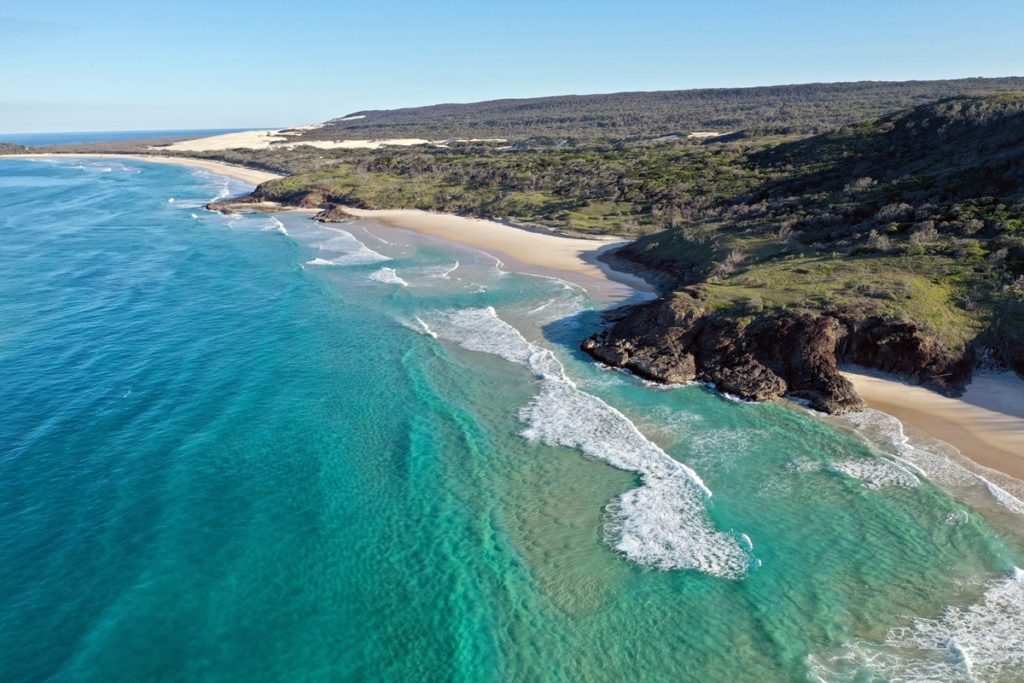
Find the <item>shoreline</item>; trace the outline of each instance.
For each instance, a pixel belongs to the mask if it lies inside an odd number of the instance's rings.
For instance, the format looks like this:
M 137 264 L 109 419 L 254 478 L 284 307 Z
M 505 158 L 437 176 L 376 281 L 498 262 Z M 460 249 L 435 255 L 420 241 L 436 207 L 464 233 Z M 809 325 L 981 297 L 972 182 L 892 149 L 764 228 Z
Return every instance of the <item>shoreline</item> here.
M 843 375 L 849 379 L 868 406 L 897 418 L 902 424 L 948 444 L 958 450 L 962 456 L 979 465 L 992 469 L 1024 482 L 1024 381 L 1011 371 L 993 373 L 977 372 L 961 398 L 950 398 L 925 388 L 909 384 L 894 376 L 855 366 L 841 368 Z
M 23 159 L 62 158 L 74 159 L 79 158 L 105 158 L 127 160 L 141 160 L 154 163 L 178 165 L 222 175 L 253 185 L 283 177 L 278 174 L 219 161 L 189 157 L 182 157 L 151 154 L 81 153 L 27 153 L 25 154 L 8 154 L 0 156 L 0 159 L 7 158 Z
M 634 301 L 655 296 L 656 289 L 640 276 L 617 270 L 598 258 L 600 254 L 626 241 L 618 238 L 588 239 L 557 235 L 550 232 L 489 220 L 410 209 L 365 210 L 345 207 L 344 212 L 356 219 L 366 219 L 391 227 L 401 228 L 486 252 L 515 271 L 560 278 L 581 286 L 601 301 L 621 303 L 627 300 Z M 254 185 L 284 177 L 278 174 L 219 161 L 190 157 L 147 154 L 85 153 L 30 153 L 4 155 L 0 158 L 108 158 L 178 165 L 227 176 Z M 266 207 L 273 212 L 290 212 L 309 211 L 285 206 Z
M 896 377 L 853 366 L 841 369 L 870 408 L 890 414 L 906 426 L 949 444 L 974 463 L 1024 481 L 1024 381 L 1009 372 L 994 375 L 978 372 L 961 398 L 950 398 L 919 386 L 910 385 Z M 409 209 L 365 210 L 345 207 L 345 213 L 392 228 L 403 229 L 490 254 L 514 271 L 557 277 L 579 285 L 600 300 L 619 304 L 656 296 L 655 288 L 638 276 L 615 269 L 598 257 L 625 241 L 617 238 L 585 239 L 558 235 L 490 220 Z M 35 153 L 2 155 L 0 158 L 114 158 L 177 165 L 208 171 L 254 185 L 284 176 L 213 160 L 148 154 L 77 154 Z M 296 211 L 283 205 L 274 211 Z
M 394 228 L 404 229 L 488 253 L 516 272 L 556 277 L 580 285 L 596 298 L 606 301 L 638 300 L 655 296 L 655 289 L 640 277 L 614 269 L 599 259 L 601 253 L 624 242 L 618 238 L 590 239 L 561 236 L 490 220 L 410 209 L 370 210 L 345 207 L 344 212 L 356 219 L 363 219 Z

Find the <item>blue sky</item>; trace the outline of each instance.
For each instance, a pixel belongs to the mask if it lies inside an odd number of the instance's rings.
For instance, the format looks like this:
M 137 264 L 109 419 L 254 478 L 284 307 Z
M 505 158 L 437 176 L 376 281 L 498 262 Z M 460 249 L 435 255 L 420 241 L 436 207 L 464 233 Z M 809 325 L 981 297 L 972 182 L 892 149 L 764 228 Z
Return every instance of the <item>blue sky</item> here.
M 858 80 L 889 80 L 1024 75 L 1024 54 L 1019 35 L 1024 22 L 1024 3 L 1019 0 L 904 0 L 845 2 L 746 1 L 676 2 L 586 0 L 494 2 L 283 1 L 149 2 L 115 0 L 66 2 L 6 2 L 0 10 L 0 132 L 278 126 L 320 121 L 357 110 L 541 95 Z

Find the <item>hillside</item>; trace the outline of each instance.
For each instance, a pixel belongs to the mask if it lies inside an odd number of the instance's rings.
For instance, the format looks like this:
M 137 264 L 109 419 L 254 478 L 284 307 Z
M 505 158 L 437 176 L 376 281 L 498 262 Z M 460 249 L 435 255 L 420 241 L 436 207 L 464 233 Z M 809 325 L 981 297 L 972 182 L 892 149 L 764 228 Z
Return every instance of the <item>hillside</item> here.
M 702 221 L 640 239 L 619 252 L 617 258 L 673 273 L 681 290 L 660 303 L 634 312 L 605 336 L 591 342 L 589 350 L 618 364 L 642 363 L 650 376 L 652 357 L 677 372 L 670 349 L 700 349 L 698 341 L 684 343 L 665 331 L 681 327 L 670 323 L 651 333 L 650 318 L 688 321 L 688 329 L 710 327 L 726 337 L 729 351 L 705 350 L 705 377 L 731 387 L 736 393 L 760 397 L 801 388 L 834 398 L 850 391 L 833 372 L 837 358 L 902 373 L 940 390 L 956 393 L 977 361 L 1024 368 L 1024 94 L 943 100 L 803 140 L 788 142 L 747 155 L 747 171 L 766 179 L 754 189 L 721 203 Z M 799 357 L 817 357 L 830 372 L 795 370 L 775 356 L 781 341 Z M 721 372 L 746 365 L 745 377 L 761 378 L 753 383 Z M 700 353 L 680 360 L 700 376 Z M 854 397 L 845 402 L 820 404 L 836 411 L 857 405 Z M 835 386 L 822 390 L 823 377 Z
M 360 136 L 441 136 L 441 132 L 371 129 L 375 125 L 445 125 L 460 139 L 495 134 L 473 127 L 482 121 L 533 135 L 511 144 L 460 142 L 399 148 L 230 150 L 196 155 L 281 172 L 288 177 L 262 184 L 249 196 L 220 207 L 228 211 L 243 203 L 268 201 L 321 209 L 320 220 L 347 220 L 344 207 L 422 209 L 505 220 L 576 234 L 614 234 L 639 238 L 607 257 L 619 266 L 656 274 L 666 298 L 626 314 L 619 323 L 586 345 L 600 359 L 661 380 L 705 379 L 741 396 L 764 398 L 799 391 L 817 406 L 836 412 L 860 405 L 855 393 L 836 372 L 836 362 L 849 361 L 900 373 L 947 393 L 957 393 L 979 362 L 1024 370 L 1024 95 L 1017 93 L 949 97 L 876 115 L 810 136 L 792 132 L 883 106 L 958 88 L 1024 89 L 1024 78 L 919 83 L 866 83 L 673 93 L 646 93 L 440 106 L 330 123 L 315 134 L 343 131 Z M 708 123 L 710 115 L 752 127 L 708 140 L 653 133 L 669 122 L 685 131 L 684 121 Z M 561 145 L 557 136 L 532 136 L 548 125 L 575 131 L 572 141 Z M 792 126 L 772 128 L 775 105 L 785 108 Z
M 297 139 L 318 140 L 421 138 L 434 140 L 500 138 L 515 141 L 538 136 L 562 139 L 600 139 L 613 140 L 707 131 L 730 132 L 758 126 L 791 133 L 819 132 L 871 117 L 952 96 L 988 94 L 1024 90 L 1024 78 L 972 79 L 929 81 L 831 83 L 744 88 L 641 92 L 499 100 L 465 104 L 447 104 L 391 110 L 362 110 L 327 122 L 323 127 L 303 132 Z

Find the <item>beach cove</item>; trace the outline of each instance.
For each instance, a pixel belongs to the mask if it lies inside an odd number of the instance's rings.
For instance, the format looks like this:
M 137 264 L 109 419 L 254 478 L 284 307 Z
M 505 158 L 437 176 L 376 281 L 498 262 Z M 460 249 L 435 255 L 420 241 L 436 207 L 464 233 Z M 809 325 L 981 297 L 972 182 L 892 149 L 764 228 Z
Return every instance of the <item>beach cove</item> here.
M 863 661 L 888 662 L 878 676 L 926 670 L 962 677 L 957 653 L 932 643 L 954 641 L 982 674 L 1016 664 L 1024 550 L 1017 514 L 978 482 L 951 496 L 852 422 L 840 430 L 795 405 L 734 402 L 701 386 L 657 387 L 589 362 L 576 347 L 607 306 L 570 279 L 504 271 L 487 252 L 362 217 L 350 223 L 320 224 L 299 213 L 226 216 L 201 210 L 209 200 L 244 188 L 210 175 L 131 159 L 37 162 L 0 160 L 5 217 L 3 374 L 4 505 L 5 542 L 24 550 L 0 577 L 0 590 L 16 598 L 0 609 L 0 657 L 14 677 L 155 677 L 185 661 L 205 680 L 353 677 L 387 662 L 387 678 L 579 679 L 641 675 L 651 680 L 832 678 Z M 996 619 L 1002 636 L 994 649 L 980 640 Z M 85 576 L 97 590 L 67 594 Z
M 908 385 L 899 378 L 867 370 L 852 370 L 845 373 L 869 406 L 898 418 L 909 427 L 950 444 L 968 459 L 1019 480 L 1024 480 L 1024 379 L 1005 372 L 997 382 L 985 377 L 968 387 L 969 396 L 961 400 L 945 397 L 923 388 Z M 559 277 L 583 287 L 594 297 L 610 304 L 641 301 L 654 295 L 652 287 L 637 276 L 615 270 L 597 258 L 601 252 L 623 243 L 613 238 L 591 240 L 568 237 L 487 220 L 413 210 L 369 210 L 345 208 L 355 218 L 361 218 L 481 250 L 497 258 L 508 269 Z M 152 163 L 178 165 L 225 176 L 252 185 L 283 177 L 278 174 L 213 160 L 176 156 L 121 154 L 74 154 L 74 158 L 142 159 Z M 67 159 L 65 153 L 11 154 L 7 158 Z M 220 145 L 221 138 L 232 139 L 232 134 L 209 139 Z

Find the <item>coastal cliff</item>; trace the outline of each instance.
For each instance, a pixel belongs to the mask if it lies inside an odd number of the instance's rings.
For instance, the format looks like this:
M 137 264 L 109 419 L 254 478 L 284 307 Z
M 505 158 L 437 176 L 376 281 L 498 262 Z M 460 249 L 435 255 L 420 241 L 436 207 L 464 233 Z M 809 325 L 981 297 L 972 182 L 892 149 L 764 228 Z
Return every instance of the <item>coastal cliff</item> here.
M 611 327 L 583 343 L 584 349 L 599 360 L 660 381 L 704 380 L 738 396 L 761 400 L 792 394 L 827 412 L 854 410 L 863 403 L 835 367 L 850 362 L 893 373 L 946 394 L 958 394 L 976 366 L 1024 369 L 1024 93 L 948 98 L 810 136 L 756 128 L 699 141 L 677 136 L 545 146 L 463 144 L 418 149 L 335 151 L 330 159 L 320 149 L 269 150 L 250 160 L 277 168 L 294 167 L 295 174 L 260 185 L 249 197 L 211 204 L 217 210 L 261 211 L 283 206 L 317 210 L 317 220 L 347 220 L 343 207 L 374 209 L 418 209 L 539 226 L 558 233 L 614 234 L 634 241 L 600 258 L 617 269 L 631 270 L 651 281 L 667 298 L 620 313 Z
M 877 316 L 858 319 L 839 312 L 817 314 L 803 313 L 773 313 L 751 317 L 738 317 L 707 310 L 696 297 L 681 291 L 673 296 L 631 308 L 609 328 L 586 339 L 580 347 L 597 360 L 612 366 L 625 368 L 651 380 L 668 383 L 696 381 L 712 382 L 718 390 L 747 399 L 761 401 L 788 395 L 808 401 L 812 408 L 834 414 L 862 409 L 864 404 L 850 382 L 838 372 L 837 362 L 851 362 L 907 376 L 925 386 L 947 394 L 957 395 L 969 378 L 972 365 L 971 354 L 949 350 L 928 337 L 913 321 Z

